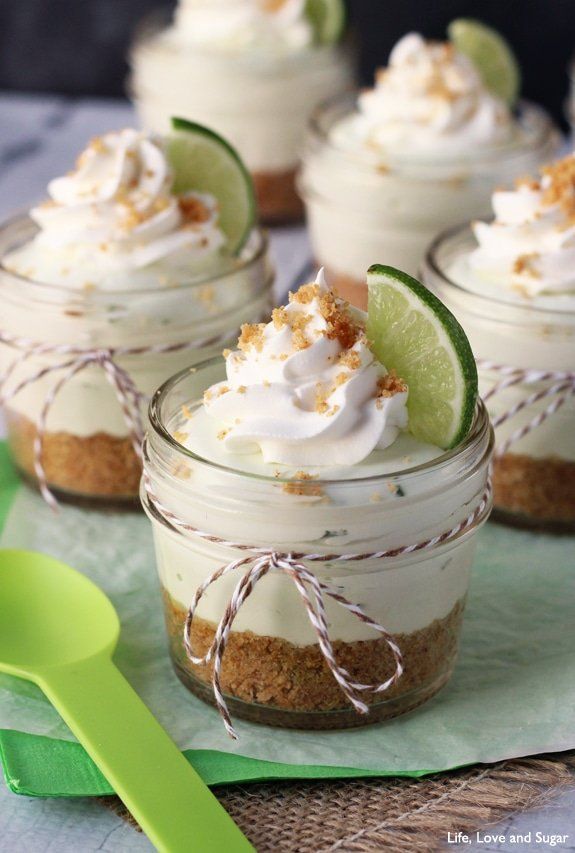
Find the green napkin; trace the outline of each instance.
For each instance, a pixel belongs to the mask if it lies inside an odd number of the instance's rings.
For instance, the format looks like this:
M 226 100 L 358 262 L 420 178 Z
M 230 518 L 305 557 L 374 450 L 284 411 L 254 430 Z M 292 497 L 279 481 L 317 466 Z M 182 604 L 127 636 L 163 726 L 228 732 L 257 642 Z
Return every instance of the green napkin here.
M 56 518 L 36 494 L 23 487 L 15 495 L 1 541 L 2 547 L 27 547 L 45 551 L 88 573 L 111 597 L 121 617 L 122 634 L 115 661 L 208 784 L 295 778 L 335 778 L 394 775 L 417 776 L 465 765 L 575 747 L 575 621 L 572 617 L 575 600 L 575 580 L 572 539 L 526 533 L 490 525 L 481 533 L 465 622 L 460 660 L 451 683 L 438 697 L 412 714 L 381 724 L 340 732 L 304 732 L 275 729 L 236 720 L 240 742 L 229 740 L 215 711 L 187 692 L 174 675 L 168 660 L 149 523 L 142 515 L 99 512 L 63 507 Z M 14 792 L 40 796 L 89 796 L 110 793 L 109 786 L 38 689 L 24 681 L 0 676 L 0 755 L 8 785 Z
M 11 730 L 0 731 L 0 756 L 7 784 L 13 792 L 29 796 L 62 797 L 104 796 L 115 793 L 110 785 L 79 744 Z M 295 779 L 334 779 L 382 776 L 380 771 L 328 766 L 297 765 L 265 761 L 212 750 L 184 750 L 184 755 L 208 785 Z M 425 775 L 424 771 L 392 774 L 414 777 Z
M 9 455 L 7 443 L 4 441 L 0 441 L 0 531 L 2 530 L 12 502 L 18 488 L 19 482 L 16 472 L 12 465 Z

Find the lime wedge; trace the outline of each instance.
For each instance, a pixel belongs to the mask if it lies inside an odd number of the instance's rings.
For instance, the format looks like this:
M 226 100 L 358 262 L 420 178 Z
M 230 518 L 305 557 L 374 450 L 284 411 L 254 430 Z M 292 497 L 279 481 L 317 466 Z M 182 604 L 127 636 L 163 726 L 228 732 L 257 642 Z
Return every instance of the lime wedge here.
M 511 106 L 515 104 L 519 95 L 521 80 L 519 64 L 511 47 L 501 34 L 484 24 L 473 19 L 456 19 L 448 27 L 448 35 L 455 48 L 467 56 L 472 61 L 488 89 Z
M 228 239 L 228 249 L 233 254 L 237 254 L 244 245 L 254 225 L 256 216 L 256 204 L 252 179 L 241 159 L 233 147 L 212 130 L 181 118 L 172 118 L 173 133 L 167 140 L 167 154 L 175 175 L 174 192 L 180 194 L 193 190 L 212 194 L 219 202 L 219 225 Z
M 341 37 L 345 27 L 346 14 L 343 0 L 306 0 L 305 13 L 313 27 L 317 43 L 327 45 L 336 43 Z
M 473 421 L 478 391 L 476 364 L 469 342 L 462 328 L 446 306 L 422 284 L 407 274 L 391 267 L 376 264 L 370 267 L 367 276 L 369 299 L 367 332 L 377 356 L 389 371 L 393 369 L 408 384 L 409 392 L 408 400 L 409 430 L 417 439 L 447 449 L 458 445 L 470 430 Z

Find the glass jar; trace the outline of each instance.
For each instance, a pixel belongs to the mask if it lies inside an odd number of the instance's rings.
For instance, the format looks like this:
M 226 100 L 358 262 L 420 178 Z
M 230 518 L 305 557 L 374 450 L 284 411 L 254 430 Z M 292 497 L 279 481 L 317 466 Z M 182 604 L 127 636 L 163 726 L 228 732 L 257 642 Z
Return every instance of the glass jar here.
M 331 101 L 315 113 L 310 125 L 303 153 L 303 164 L 299 178 L 299 190 L 305 203 L 315 261 L 326 268 L 331 285 L 353 304 L 365 309 L 367 304 L 366 270 L 375 262 L 389 264 L 416 276 L 428 244 L 439 232 L 459 223 L 490 214 L 491 193 L 496 186 L 510 183 L 514 178 L 534 172 L 538 164 L 551 159 L 559 147 L 559 135 L 545 112 L 532 104 L 521 105 L 517 119 L 523 133 L 518 141 L 503 146 L 470 152 L 466 157 L 429 160 L 410 156 L 387 158 L 384 164 L 366 159 L 365 154 L 336 146 L 330 134 L 333 127 L 355 111 L 357 95 Z
M 138 401 L 122 400 L 137 417 L 146 417 L 147 399 L 164 380 L 185 365 L 218 352 L 226 340 L 234 338 L 241 323 L 255 320 L 269 313 L 273 278 L 265 236 L 255 231 L 240 258 L 227 260 L 217 274 L 206 273 L 176 287 L 148 290 L 103 291 L 96 288 L 79 291 L 42 283 L 13 274 L 0 265 L 0 340 L 0 376 L 6 376 L 0 390 L 4 400 L 10 449 L 16 466 L 27 479 L 36 481 L 35 446 L 41 416 L 46 405 L 42 461 L 49 488 L 60 497 L 137 504 L 141 467 L 111 372 L 120 368 L 119 380 L 129 397 L 129 380 L 141 396 Z M 0 230 L 0 257 L 30 240 L 38 229 L 27 216 L 7 222 Z M 142 349 L 130 355 L 115 351 L 119 349 Z M 145 351 L 174 346 L 173 352 Z M 83 358 L 91 362 L 73 373 Z
M 393 635 L 403 655 L 405 670 L 397 684 L 384 694 L 363 694 L 371 713 L 360 717 L 348 702 L 323 659 L 316 636 L 291 578 L 274 569 L 258 581 L 233 623 L 223 659 L 221 686 L 232 715 L 284 727 L 325 728 L 356 726 L 405 713 L 431 698 L 449 680 L 455 661 L 477 531 L 489 515 L 490 499 L 484 502 L 493 437 L 485 407 L 479 406 L 471 433 L 460 446 L 429 463 L 395 474 L 324 481 L 295 481 L 240 472 L 197 456 L 173 438 L 202 403 L 203 391 L 226 376 L 224 360 L 217 357 L 171 378 L 153 397 L 144 465 L 146 479 L 154 500 L 142 486 L 142 503 L 152 523 L 171 655 L 177 675 L 193 693 L 212 703 L 211 665 L 196 665 L 189 660 L 183 643 L 185 618 L 198 588 L 217 569 L 247 554 L 237 544 L 262 547 L 284 554 L 364 554 L 419 543 L 454 526 L 481 507 L 470 527 L 451 541 L 408 555 L 355 562 L 307 562 L 317 579 L 329 584 Z M 394 672 L 394 659 L 386 641 L 372 628 L 327 597 L 325 603 L 329 636 L 338 662 L 350 672 L 353 679 L 366 683 L 383 682 Z M 219 578 L 209 587 L 192 620 L 190 637 L 194 655 L 205 654 L 244 568 Z M 204 537 L 171 523 L 169 512 L 193 528 L 204 531 Z M 217 540 L 205 540 L 205 531 Z
M 467 290 L 461 284 L 450 279 L 448 271 L 456 259 L 474 249 L 477 244 L 470 227 L 464 226 L 440 236 L 430 248 L 423 269 L 423 280 L 441 299 L 460 321 L 468 336 L 479 363 L 480 392 L 484 395 L 505 377 L 501 373 L 481 366 L 481 360 L 522 370 L 573 371 L 575 367 L 575 313 L 561 306 L 556 310 L 518 303 L 510 298 L 497 299 Z M 575 394 L 570 394 L 559 410 L 499 455 L 494 460 L 494 515 L 502 520 L 517 524 L 563 530 L 575 528 Z M 488 406 L 492 419 L 498 418 L 531 395 L 542 392 L 554 384 L 554 379 L 541 382 L 518 383 L 489 398 Z M 497 445 L 501 448 L 512 435 L 542 413 L 554 398 L 544 397 L 520 411 L 495 429 Z
M 295 174 L 306 125 L 314 108 L 324 100 L 352 87 L 355 81 L 353 50 L 349 44 L 318 47 L 281 57 L 229 53 L 185 45 L 173 36 L 173 28 L 166 28 L 155 21 L 142 27 L 131 53 L 132 72 L 129 89 L 143 126 L 161 133 L 169 133 L 171 116 L 180 116 L 205 124 L 215 130 L 234 145 L 252 173 L 261 217 L 266 224 L 278 224 L 301 220 L 304 207 L 295 189 Z

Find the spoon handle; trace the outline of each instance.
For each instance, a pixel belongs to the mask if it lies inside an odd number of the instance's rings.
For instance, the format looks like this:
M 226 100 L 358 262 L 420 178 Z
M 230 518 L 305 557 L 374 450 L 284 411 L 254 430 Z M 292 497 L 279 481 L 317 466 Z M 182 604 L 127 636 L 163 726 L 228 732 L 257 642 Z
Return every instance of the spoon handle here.
M 157 849 L 166 853 L 217 852 L 253 851 L 252 847 L 167 734 L 109 658 L 102 655 L 77 664 L 44 670 L 39 685 L 102 772 Z

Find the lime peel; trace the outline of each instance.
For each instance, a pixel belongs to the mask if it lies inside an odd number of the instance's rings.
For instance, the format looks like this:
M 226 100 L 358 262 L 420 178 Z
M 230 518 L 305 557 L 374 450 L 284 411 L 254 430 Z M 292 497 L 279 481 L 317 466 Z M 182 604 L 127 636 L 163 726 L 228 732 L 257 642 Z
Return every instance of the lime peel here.
M 367 332 L 375 353 L 388 370 L 394 370 L 407 383 L 409 390 L 408 403 L 409 429 L 417 439 L 447 449 L 457 446 L 470 431 L 474 417 L 478 394 L 477 368 L 470 344 L 461 326 L 444 304 L 421 283 L 407 274 L 392 267 L 377 264 L 370 267 L 367 274 L 369 297 Z
M 173 132 L 167 139 L 167 155 L 175 175 L 174 191 L 177 195 L 192 191 L 209 193 L 217 199 L 219 207 L 219 226 L 227 237 L 230 254 L 238 254 L 245 244 L 254 226 L 256 218 L 256 203 L 253 181 L 249 172 L 235 149 L 224 139 L 209 128 L 182 118 L 171 118 Z
M 345 28 L 346 12 L 343 0 L 306 0 L 305 7 L 305 15 L 313 27 L 316 40 L 319 45 L 330 45 L 339 41 Z
M 518 99 L 521 83 L 521 75 L 518 61 L 509 43 L 498 31 L 475 19 L 459 18 L 450 23 L 448 27 L 448 36 L 455 48 L 470 59 L 479 73 L 487 89 L 513 107 Z

